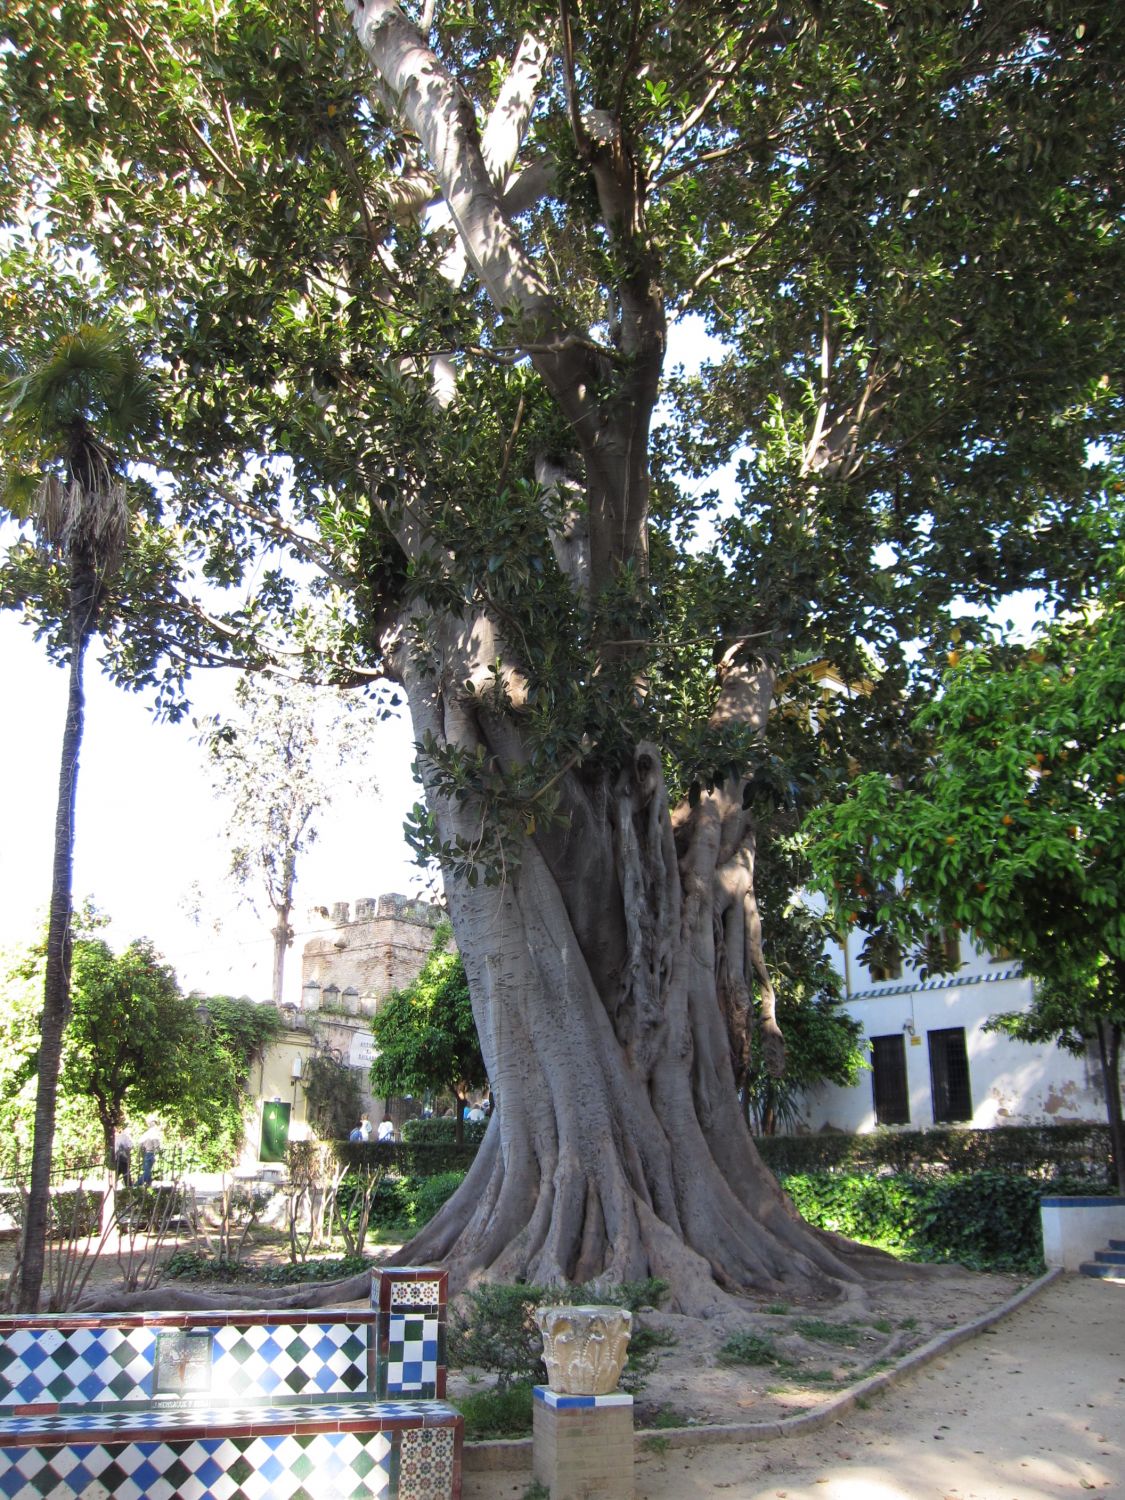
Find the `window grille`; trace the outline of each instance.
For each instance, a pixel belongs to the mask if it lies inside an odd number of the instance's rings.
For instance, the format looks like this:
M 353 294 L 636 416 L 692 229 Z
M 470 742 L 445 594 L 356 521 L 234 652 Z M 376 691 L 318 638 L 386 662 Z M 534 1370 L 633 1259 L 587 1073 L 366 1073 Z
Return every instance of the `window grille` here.
M 928 1032 L 934 1123 L 944 1123 L 971 1120 L 973 1112 L 969 1071 L 964 1028 L 949 1028 Z
M 906 1058 L 904 1038 L 901 1033 L 871 1038 L 872 1060 L 872 1083 L 873 1101 L 877 1123 L 881 1125 L 910 1124 L 909 1095 L 907 1084 Z

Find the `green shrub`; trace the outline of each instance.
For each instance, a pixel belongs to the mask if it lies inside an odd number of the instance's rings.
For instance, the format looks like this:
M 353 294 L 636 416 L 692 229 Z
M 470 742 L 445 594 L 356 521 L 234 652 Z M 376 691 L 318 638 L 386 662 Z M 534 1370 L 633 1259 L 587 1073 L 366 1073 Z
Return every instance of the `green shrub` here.
M 455 1122 L 452 1117 L 411 1119 L 405 1122 L 402 1129 L 403 1141 L 412 1145 L 451 1146 L 455 1144 Z M 464 1145 L 476 1148 L 483 1139 L 487 1128 L 487 1121 L 481 1122 L 464 1120 L 463 1137 Z
M 458 1405 L 464 1419 L 464 1436 L 467 1441 L 525 1437 L 532 1430 L 532 1381 L 524 1380 L 504 1386 L 497 1386 L 471 1393 L 459 1400 Z
M 938 1180 L 919 1202 L 915 1241 L 921 1248 L 943 1259 L 955 1259 L 973 1268 L 1024 1270 L 1037 1268 L 1043 1260 L 1039 1205 L 1041 1185 L 993 1170 Z
M 340 1257 L 324 1257 L 294 1264 L 287 1263 L 263 1268 L 258 1273 L 258 1279 L 271 1284 L 277 1284 L 329 1282 L 351 1276 L 369 1268 L 374 1263 L 364 1256 L 344 1256 Z
M 525 1284 L 485 1283 L 471 1290 L 450 1309 L 448 1324 L 448 1354 L 450 1364 L 459 1367 L 472 1366 L 496 1375 L 496 1385 L 500 1391 L 518 1382 L 541 1383 L 547 1378 L 542 1357 L 542 1339 L 533 1316 L 534 1310 L 554 1295 L 547 1288 Z
M 926 1175 L 951 1171 L 962 1173 L 994 1169 L 1051 1182 L 1069 1176 L 1088 1193 L 1094 1184 L 1111 1184 L 1110 1161 L 1111 1152 L 1108 1125 L 1094 1123 L 1042 1126 L 1009 1126 L 985 1129 L 878 1130 L 864 1134 L 820 1133 L 810 1136 L 760 1136 L 755 1142 L 766 1164 L 779 1176 L 834 1171 L 855 1175 L 884 1172 L 901 1175 Z
M 415 1198 L 414 1226 L 419 1228 L 428 1222 L 454 1193 L 464 1180 L 466 1173 L 462 1171 L 447 1171 L 418 1181 Z
M 777 1351 L 771 1338 L 747 1332 L 731 1335 L 719 1349 L 717 1357 L 720 1364 L 777 1365 L 788 1363 Z
M 170 1256 L 164 1265 L 163 1274 L 165 1278 L 189 1280 L 214 1280 L 231 1281 L 240 1279 L 241 1266 L 231 1262 L 218 1261 L 205 1252 L 178 1249 Z
M 955 1260 L 976 1269 L 1034 1272 L 1042 1267 L 1042 1242 L 1038 1207 L 1040 1196 L 1053 1187 L 996 1170 L 936 1176 L 849 1176 L 826 1173 L 795 1174 L 781 1180 L 804 1219 L 813 1224 L 918 1260 Z
M 431 1176 L 450 1170 L 467 1171 L 475 1159 L 478 1147 L 475 1143 L 459 1147 L 452 1143 L 382 1142 L 372 1140 L 367 1142 L 338 1141 L 330 1143 L 328 1148 L 337 1161 L 349 1166 L 362 1164 L 402 1176 L 413 1175 L 418 1177 Z
M 667 1291 L 667 1284 L 651 1278 L 603 1291 L 584 1284 L 559 1288 L 524 1284 L 483 1284 L 468 1292 L 451 1310 L 448 1328 L 449 1363 L 457 1367 L 471 1366 L 496 1374 L 498 1389 L 521 1380 L 542 1384 L 547 1378 L 542 1356 L 542 1337 L 534 1318 L 535 1308 L 546 1305 L 576 1305 L 623 1306 L 635 1314 L 640 1307 L 656 1305 Z M 635 1320 L 621 1386 L 628 1391 L 638 1389 L 654 1363 L 656 1349 L 673 1341 L 669 1337 L 646 1328 Z
M 810 1318 L 797 1320 L 794 1325 L 794 1331 L 807 1339 L 835 1344 L 849 1348 L 857 1346 L 862 1340 L 865 1330 L 863 1326 L 849 1323 L 833 1323 L 820 1319 Z

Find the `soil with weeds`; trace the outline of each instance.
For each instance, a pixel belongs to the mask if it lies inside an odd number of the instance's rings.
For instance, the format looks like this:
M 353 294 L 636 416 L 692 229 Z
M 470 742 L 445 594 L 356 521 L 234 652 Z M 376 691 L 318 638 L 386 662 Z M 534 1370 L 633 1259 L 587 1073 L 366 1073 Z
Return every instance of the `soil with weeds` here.
M 942 1267 L 917 1282 L 881 1284 L 830 1308 L 750 1300 L 721 1322 L 691 1318 L 649 1307 L 637 1314 L 638 1325 L 654 1334 L 645 1362 L 650 1367 L 634 1400 L 637 1429 L 776 1421 L 815 1409 L 838 1393 L 948 1329 L 966 1323 L 1006 1301 L 1032 1277 Z M 476 1403 L 492 1382 L 484 1370 L 450 1370 L 449 1399 L 455 1404 L 469 1395 Z

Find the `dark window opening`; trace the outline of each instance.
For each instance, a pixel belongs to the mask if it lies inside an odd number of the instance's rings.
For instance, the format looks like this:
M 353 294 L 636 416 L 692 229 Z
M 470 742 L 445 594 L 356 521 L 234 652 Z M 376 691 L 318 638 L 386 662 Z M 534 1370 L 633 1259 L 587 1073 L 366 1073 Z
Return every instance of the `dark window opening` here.
M 910 1118 L 904 1036 L 900 1033 L 886 1036 L 871 1037 L 873 1101 L 877 1123 L 881 1125 L 909 1124 Z
M 870 940 L 865 951 L 861 956 L 866 960 L 872 982 L 879 982 L 901 979 L 903 970 L 903 958 L 902 949 L 895 938 L 883 935 Z
M 933 1030 L 928 1033 L 934 1123 L 942 1123 L 971 1120 L 973 1111 L 964 1028 Z
M 961 967 L 960 946 L 960 933 L 956 928 L 944 927 L 933 931 L 928 935 L 925 945 L 925 965 L 929 972 L 949 973 L 955 972 Z

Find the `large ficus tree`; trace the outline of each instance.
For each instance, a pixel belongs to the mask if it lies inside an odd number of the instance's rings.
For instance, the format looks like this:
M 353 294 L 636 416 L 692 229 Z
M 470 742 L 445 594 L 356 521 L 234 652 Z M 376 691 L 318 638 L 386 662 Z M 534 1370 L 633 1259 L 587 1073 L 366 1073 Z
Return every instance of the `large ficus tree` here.
M 353 608 L 340 678 L 380 672 L 406 690 L 426 794 L 412 836 L 440 861 L 498 1110 L 466 1185 L 403 1254 L 530 1280 L 665 1277 L 685 1311 L 714 1308 L 719 1288 L 822 1291 L 877 1271 L 882 1263 L 801 1223 L 757 1158 L 737 1102 L 754 1046 L 782 1060 L 754 881 L 757 833 L 863 758 L 909 776 L 920 751 L 905 708 L 930 689 L 951 616 L 1029 583 L 1066 597 L 1097 564 L 1097 524 L 1079 528 L 1113 465 L 1092 447 L 1119 419 L 1121 18 L 1106 4 L 1074 16 L 1049 3 L 928 6 L 513 3 L 294 9 L 266 0 L 199 6 L 136 0 L 111 16 L 37 2 L 8 27 L 4 69 L 36 210 L 152 312 L 152 342 L 183 399 L 165 463 L 181 477 L 182 524 L 230 581 L 265 544 L 318 564 Z M 723 344 L 699 374 L 666 370 L 670 325 L 695 312 Z M 291 578 L 267 574 L 264 604 L 289 605 Z M 721 494 L 710 476 L 738 460 Z M 819 694 L 829 679 L 864 691 Z

